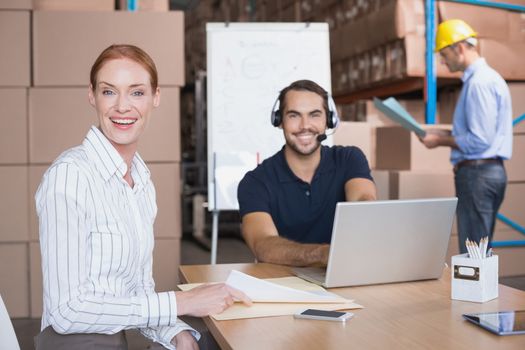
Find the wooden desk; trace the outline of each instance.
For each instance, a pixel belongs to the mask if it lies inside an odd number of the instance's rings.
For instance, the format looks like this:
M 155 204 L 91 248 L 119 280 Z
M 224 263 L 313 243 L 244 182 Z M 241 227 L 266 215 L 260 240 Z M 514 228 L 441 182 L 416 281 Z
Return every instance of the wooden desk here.
M 291 316 L 272 317 L 225 321 L 216 321 L 211 318 L 205 318 L 205 322 L 222 349 L 388 349 L 451 349 L 480 350 L 525 349 L 525 335 L 507 336 L 497 336 L 463 320 L 462 313 L 518 309 L 525 309 L 525 292 L 501 285 L 499 287 L 499 298 L 483 304 L 456 301 L 450 300 L 450 272 L 447 269 L 440 280 L 333 289 L 331 290 L 366 307 L 361 310 L 354 310 L 355 317 L 345 323 L 295 319 Z M 180 266 L 181 280 L 187 283 L 226 280 L 230 270 L 235 269 L 259 278 L 283 277 L 291 275 L 290 269 L 281 265 L 262 264 L 237 264 Z

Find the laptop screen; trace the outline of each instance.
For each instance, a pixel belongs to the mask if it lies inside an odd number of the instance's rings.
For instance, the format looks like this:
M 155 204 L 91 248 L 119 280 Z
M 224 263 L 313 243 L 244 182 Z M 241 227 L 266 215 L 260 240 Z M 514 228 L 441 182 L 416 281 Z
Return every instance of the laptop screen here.
M 337 203 L 325 283 L 327 287 L 374 284 L 437 278 L 442 274 L 457 202 L 457 198 L 443 198 L 356 202 L 343 202 Z

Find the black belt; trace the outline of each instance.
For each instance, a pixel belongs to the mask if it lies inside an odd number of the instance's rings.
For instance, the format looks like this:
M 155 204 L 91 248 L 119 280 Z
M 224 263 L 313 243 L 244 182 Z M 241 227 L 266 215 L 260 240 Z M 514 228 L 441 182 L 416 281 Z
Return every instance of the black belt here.
M 499 164 L 503 164 L 503 162 L 501 158 L 489 158 L 485 159 L 480 159 L 464 160 L 457 163 L 454 167 L 454 172 L 457 172 L 461 167 L 470 166 L 476 166 L 486 164 L 496 163 Z

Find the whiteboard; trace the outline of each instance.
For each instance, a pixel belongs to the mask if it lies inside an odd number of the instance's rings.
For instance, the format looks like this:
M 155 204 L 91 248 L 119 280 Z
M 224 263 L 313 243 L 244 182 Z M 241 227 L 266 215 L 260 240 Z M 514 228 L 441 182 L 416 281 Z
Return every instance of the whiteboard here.
M 329 38 L 328 24 L 322 23 L 208 23 L 206 27 L 207 37 L 207 101 L 208 181 L 208 210 L 235 210 L 239 208 L 237 200 L 237 187 L 246 172 L 256 167 L 258 163 L 272 155 L 282 148 L 284 141 L 281 129 L 272 126 L 270 120 L 271 110 L 280 90 L 296 80 L 309 79 L 316 82 L 330 93 L 331 89 Z M 332 140 L 330 136 L 324 143 L 331 144 Z

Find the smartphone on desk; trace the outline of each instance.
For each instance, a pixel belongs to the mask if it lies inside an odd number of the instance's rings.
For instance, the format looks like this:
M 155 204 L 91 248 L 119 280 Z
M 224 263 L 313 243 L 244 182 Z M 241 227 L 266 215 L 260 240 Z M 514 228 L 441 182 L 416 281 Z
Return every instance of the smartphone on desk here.
M 319 320 L 323 320 L 344 322 L 349 319 L 353 317 L 354 314 L 349 312 L 331 311 L 322 310 L 314 309 L 306 309 L 298 312 L 299 313 L 294 314 L 294 318 L 298 318 Z

